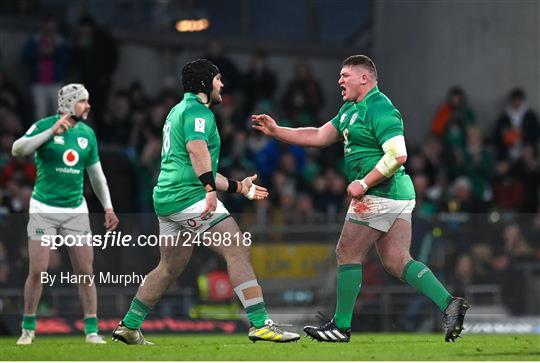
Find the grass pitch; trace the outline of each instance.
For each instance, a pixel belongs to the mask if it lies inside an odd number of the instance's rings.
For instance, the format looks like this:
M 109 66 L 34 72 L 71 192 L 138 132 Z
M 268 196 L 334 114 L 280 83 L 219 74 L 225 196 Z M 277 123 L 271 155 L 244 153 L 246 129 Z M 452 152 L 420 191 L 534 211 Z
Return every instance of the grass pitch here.
M 320 343 L 304 338 L 295 343 L 281 344 L 265 342 L 250 343 L 246 335 L 164 335 L 147 336 L 147 339 L 154 342 L 155 346 L 128 346 L 110 341 L 105 345 L 85 345 L 83 337 L 38 337 L 31 346 L 15 346 L 16 337 L 0 337 L 0 360 L 75 360 L 88 361 L 111 360 L 119 361 L 152 360 L 252 360 L 302 360 L 306 361 L 319 360 L 502 360 L 510 361 L 527 360 L 540 360 L 540 335 L 466 335 L 456 343 L 444 343 L 442 334 L 378 334 L 356 333 L 349 344 L 329 343 Z

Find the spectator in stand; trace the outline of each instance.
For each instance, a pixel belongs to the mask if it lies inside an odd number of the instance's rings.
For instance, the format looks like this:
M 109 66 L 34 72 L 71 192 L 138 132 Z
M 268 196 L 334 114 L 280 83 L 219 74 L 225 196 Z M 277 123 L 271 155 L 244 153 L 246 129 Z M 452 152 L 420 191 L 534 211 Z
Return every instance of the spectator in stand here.
M 502 284 L 502 300 L 505 305 L 513 315 L 522 315 L 526 313 L 527 309 L 527 292 L 525 275 L 524 271 L 516 267 L 521 263 L 535 261 L 535 254 L 529 243 L 526 241 L 518 224 L 512 224 L 505 226 L 503 231 L 504 249 L 504 253 L 498 256 L 494 260 L 494 266 L 498 274 L 498 282 Z
M 523 181 L 521 177 L 522 171 L 517 169 L 517 163 L 511 163 L 509 159 L 502 159 L 495 164 L 495 173 L 492 186 L 493 194 L 493 203 L 495 207 L 509 211 L 517 211 L 523 203 L 525 196 L 525 190 Z
M 305 223 L 308 224 L 312 224 L 317 222 L 320 220 L 318 215 L 315 212 L 314 204 L 313 199 L 311 195 L 305 192 L 300 192 L 296 197 L 294 209 L 294 223 L 299 224 Z
M 430 180 L 430 184 L 436 183 L 437 175 L 440 171 L 444 169 L 444 164 L 443 155 L 444 145 L 438 137 L 428 136 L 427 140 L 421 144 L 421 151 L 426 160 L 425 172 Z
M 243 116 L 248 117 L 254 110 L 255 106 L 259 101 L 272 100 L 274 96 L 277 86 L 277 78 L 275 72 L 268 67 L 266 53 L 262 51 L 256 51 L 253 56 L 250 68 L 247 72 L 244 77 L 243 89 L 244 93 L 244 109 Z
M 42 21 L 41 27 L 40 31 L 32 36 L 25 44 L 22 51 L 22 60 L 30 67 L 31 77 L 31 87 L 34 104 L 34 119 L 40 119 L 48 115 L 57 111 L 57 100 L 58 92 L 65 79 L 65 71 L 68 65 L 69 51 L 66 42 L 62 36 L 58 31 L 58 26 L 55 18 L 51 16 L 47 16 Z
M 7 136 L 13 137 L 14 135 L 18 135 L 23 132 L 23 128 L 22 123 L 18 114 L 16 114 L 15 110 L 6 105 L 5 103 L 0 100 L 0 136 L 6 135 Z M 2 150 L 7 152 L 9 156 L 10 154 L 9 150 Z
M 265 145 L 257 151 L 254 158 L 255 165 L 261 180 L 261 184 L 266 185 L 272 177 L 272 175 L 277 168 L 278 170 L 282 157 L 282 155 L 287 153 L 293 155 L 295 167 L 299 173 L 303 170 L 306 159 L 306 153 L 304 148 L 298 146 L 285 144 L 267 137 Z
M 31 120 L 33 115 L 31 111 L 31 107 L 27 107 L 24 102 L 24 98 L 15 85 L 8 77 L 5 71 L 0 70 L 0 108 L 6 108 L 13 111 L 23 122 L 30 122 L 26 120 Z M 28 126 L 26 123 L 23 126 Z
M 132 109 L 128 92 L 123 90 L 118 90 L 114 95 L 109 108 L 103 116 L 102 128 L 99 131 L 98 136 L 102 143 L 106 144 L 119 146 L 123 147 L 128 145 L 130 135 L 131 125 Z
M 539 153 L 535 147 L 531 144 L 526 144 L 522 149 L 522 156 L 513 164 L 516 171 L 520 176 L 524 196 L 518 210 L 522 213 L 535 213 L 539 211 L 540 203 L 540 168 Z
M 444 140 L 446 147 L 452 149 L 456 148 L 461 149 L 465 149 L 466 139 L 466 128 L 475 123 L 475 116 L 472 110 L 468 104 L 467 97 L 464 90 L 458 86 L 453 86 L 448 92 L 446 100 L 444 104 L 440 106 L 432 123 L 432 133 Z
M 247 133 L 242 130 L 231 134 L 229 146 L 226 152 L 224 147 L 224 151 L 220 160 L 220 167 L 225 170 L 232 169 L 241 169 L 248 170 L 253 169 L 252 156 L 247 145 Z
M 472 254 L 472 260 L 475 272 L 475 275 L 477 283 L 486 284 L 497 283 L 493 273 L 493 249 L 489 244 L 480 242 L 473 245 L 471 250 Z
M 430 136 L 425 140 L 419 148 L 411 147 L 406 166 L 407 171 L 411 177 L 417 174 L 425 174 L 431 186 L 435 181 L 438 173 L 444 164 L 442 162 L 442 157 L 443 145 L 438 137 Z
M 84 84 L 92 96 L 92 112 L 98 132 L 103 125 L 102 119 L 112 82 L 112 77 L 118 62 L 118 54 L 117 45 L 115 41 L 108 31 L 97 26 L 93 17 L 86 15 L 79 19 L 73 43 L 72 57 L 77 81 Z
M 526 103 L 526 96 L 524 90 L 517 88 L 510 92 L 506 109 L 496 122 L 493 135 L 498 159 L 509 158 L 516 161 L 521 155 L 522 149 L 524 145 L 529 144 L 537 148 L 540 140 L 540 125 L 537 114 L 530 109 Z
M 492 197 L 491 182 L 493 175 L 493 170 L 495 166 L 495 159 L 490 149 L 484 146 L 480 129 L 477 127 L 469 127 L 467 131 L 467 144 L 463 159 L 463 163 L 459 168 L 461 173 L 465 174 L 471 182 L 472 191 L 475 198 L 484 202 L 490 202 Z
M 0 286 L 7 286 L 7 285 L 9 281 L 10 271 L 10 267 L 9 265 L 7 252 L 3 242 L 0 239 Z M 2 310 L 1 308 L 3 304 L 2 303 L 2 299 L 0 299 L 0 311 Z
M 472 192 L 472 186 L 470 180 L 465 176 L 461 176 L 456 178 L 450 189 L 449 197 L 445 202 L 443 209 L 445 211 L 455 213 L 478 213 L 485 212 L 485 204 L 475 198 Z
M 142 109 L 148 107 L 150 101 L 147 96 L 144 88 L 142 84 L 139 80 L 134 80 L 131 84 L 128 91 L 131 105 L 135 109 Z
M 438 205 L 437 201 L 432 199 L 429 186 L 429 180 L 426 174 L 418 173 L 413 176 L 413 182 L 416 194 L 416 204 L 415 211 L 416 215 L 422 218 L 426 218 L 431 217 L 437 213 L 438 209 Z
M 222 41 L 218 39 L 213 39 L 209 42 L 208 53 L 201 57 L 210 61 L 215 64 L 218 68 L 222 77 L 222 80 L 224 85 L 222 94 L 228 96 L 232 95 L 236 91 L 238 90 L 241 84 L 241 75 L 236 64 L 225 54 Z M 224 99 L 222 103 L 227 103 L 229 100 Z
M 314 207 L 318 213 L 327 213 L 328 197 L 328 181 L 322 173 L 319 173 L 314 179 L 311 185 L 311 195 L 313 195 L 314 203 Z
M 469 254 L 463 254 L 458 257 L 457 260 L 453 276 L 450 277 L 449 282 L 453 285 L 453 289 L 454 293 L 463 296 L 468 297 L 466 292 L 469 287 L 475 283 L 475 279 L 474 268 L 473 260 Z
M 283 108 L 285 112 L 285 116 L 291 120 L 293 126 L 315 126 L 319 120 L 318 113 L 322 108 L 324 104 L 324 100 L 321 87 L 319 82 L 315 77 L 309 65 L 305 61 L 296 65 L 294 78 L 288 82 L 286 88 L 283 98 Z
M 345 209 L 349 202 L 349 198 L 347 196 L 344 192 L 347 187 L 347 183 L 345 178 L 342 174 L 338 174 L 334 169 L 329 169 L 325 172 L 327 180 L 329 192 L 328 194 L 327 215 L 335 217 L 337 213 L 341 213 L 341 211 Z
M 528 240 L 531 242 L 531 246 L 535 251 L 536 260 L 540 261 L 540 238 L 537 237 L 540 236 L 540 211 L 531 217 L 531 222 L 526 224 L 527 227 L 526 234 L 528 236 Z
M 270 222 L 272 226 L 285 226 L 294 222 L 294 210 L 297 194 L 295 180 L 287 176 L 285 173 L 278 169 L 272 175 L 272 179 L 268 189 L 273 191 L 269 196 L 269 201 L 271 205 L 271 209 Z M 282 239 L 283 237 L 280 233 L 277 238 Z

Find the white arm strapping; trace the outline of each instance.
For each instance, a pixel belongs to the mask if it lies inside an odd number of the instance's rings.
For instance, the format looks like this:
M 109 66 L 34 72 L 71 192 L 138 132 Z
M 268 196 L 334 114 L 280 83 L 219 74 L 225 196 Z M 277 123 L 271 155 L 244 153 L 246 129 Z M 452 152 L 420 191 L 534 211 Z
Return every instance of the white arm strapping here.
M 29 155 L 36 151 L 36 150 L 53 136 L 53 132 L 52 129 L 48 129 L 38 134 L 33 136 L 28 136 L 24 135 L 13 143 L 11 152 L 14 157 L 19 157 Z M 32 132 L 33 126 L 27 131 L 27 134 Z
M 96 195 L 100 201 L 104 209 L 111 209 L 113 208 L 110 195 L 108 186 L 107 181 L 102 169 L 101 163 L 98 160 L 98 162 L 86 168 L 88 173 L 90 182 L 94 191 Z
M 401 156 L 407 156 L 405 141 L 403 135 L 398 135 L 387 140 L 382 146 L 383 150 L 385 153 L 383 157 L 379 161 L 375 167 L 382 174 L 389 179 L 402 165 L 395 159 Z

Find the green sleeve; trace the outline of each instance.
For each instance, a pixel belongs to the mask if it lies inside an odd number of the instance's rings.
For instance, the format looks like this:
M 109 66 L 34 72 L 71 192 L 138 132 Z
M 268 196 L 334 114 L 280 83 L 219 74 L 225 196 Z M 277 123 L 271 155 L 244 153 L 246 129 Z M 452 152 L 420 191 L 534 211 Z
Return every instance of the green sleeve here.
M 208 142 L 209 137 L 215 129 L 215 120 L 214 116 L 210 110 L 204 106 L 200 106 L 186 111 L 184 114 L 184 119 L 183 128 L 186 144 L 191 141 L 196 140 L 204 140 Z
M 335 117 L 330 120 L 332 121 L 330 121 L 334 127 L 338 130 L 339 133 L 340 129 L 340 123 L 343 112 L 347 105 L 347 103 L 340 108 L 340 109 Z
M 333 118 L 332 118 L 331 122 L 334 127 L 339 131 L 340 115 L 340 113 L 339 113 Z
M 389 139 L 396 136 L 404 135 L 404 131 L 402 118 L 400 112 L 393 107 L 385 107 L 377 110 L 373 113 L 372 118 L 372 122 L 374 134 L 377 141 L 380 146 L 381 146 Z
M 89 137 L 89 145 L 90 151 L 87 157 L 86 161 L 85 166 L 90 166 L 96 163 L 100 160 L 99 157 L 98 146 L 97 139 L 93 130 L 91 130 L 91 134 Z
M 32 137 L 43 132 L 44 131 L 51 128 L 54 124 L 60 117 L 58 116 L 52 116 L 45 118 L 38 121 L 33 124 L 27 131 L 24 136 L 27 137 Z

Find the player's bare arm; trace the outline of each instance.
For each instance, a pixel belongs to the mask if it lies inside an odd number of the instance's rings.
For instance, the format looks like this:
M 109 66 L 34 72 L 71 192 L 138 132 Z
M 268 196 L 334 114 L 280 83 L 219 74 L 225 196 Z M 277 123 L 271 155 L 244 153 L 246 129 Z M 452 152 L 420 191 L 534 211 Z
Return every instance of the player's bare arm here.
M 268 136 L 275 138 L 286 143 L 309 147 L 325 147 L 331 145 L 339 140 L 339 134 L 333 125 L 329 122 L 318 128 L 313 127 L 295 128 L 280 127 L 273 118 L 265 114 L 261 114 L 259 115 L 252 115 L 252 127 Z
M 248 199 L 253 200 L 259 200 L 266 199 L 269 194 L 266 188 L 253 183 L 253 181 L 257 179 L 257 174 L 252 175 L 245 178 L 241 181 L 237 181 L 229 179 L 222 175 L 217 172 L 216 181 L 216 186 L 218 191 L 222 191 L 232 193 L 239 193 Z
M 114 211 L 106 178 L 103 172 L 102 167 L 100 162 L 98 162 L 86 168 L 92 188 L 93 188 L 94 192 L 100 201 L 104 209 L 105 215 L 105 220 L 104 225 L 107 230 L 110 231 L 114 230 L 118 226 L 119 220 Z
M 193 140 L 188 142 L 186 146 L 195 173 L 199 178 L 203 175 L 212 171 L 212 166 L 210 154 L 208 150 L 207 143 L 203 140 Z M 217 194 L 214 186 L 209 186 L 208 184 L 204 186 L 207 190 L 206 199 L 206 206 L 204 210 L 201 214 L 201 218 L 206 218 L 216 210 L 217 206 Z

